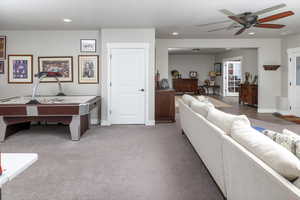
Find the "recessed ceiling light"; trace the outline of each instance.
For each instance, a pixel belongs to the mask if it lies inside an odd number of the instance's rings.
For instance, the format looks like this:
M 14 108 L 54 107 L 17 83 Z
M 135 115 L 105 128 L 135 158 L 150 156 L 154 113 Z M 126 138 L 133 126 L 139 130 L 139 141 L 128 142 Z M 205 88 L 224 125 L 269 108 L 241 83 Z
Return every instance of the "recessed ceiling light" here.
M 180 34 L 177 32 L 174 32 L 170 33 L 174 36 L 176 36 Z
M 66 23 L 68 23 L 72 22 L 72 20 L 67 18 L 66 18 L 62 20 Z
M 255 35 L 255 32 L 250 32 L 247 34 L 251 35 Z

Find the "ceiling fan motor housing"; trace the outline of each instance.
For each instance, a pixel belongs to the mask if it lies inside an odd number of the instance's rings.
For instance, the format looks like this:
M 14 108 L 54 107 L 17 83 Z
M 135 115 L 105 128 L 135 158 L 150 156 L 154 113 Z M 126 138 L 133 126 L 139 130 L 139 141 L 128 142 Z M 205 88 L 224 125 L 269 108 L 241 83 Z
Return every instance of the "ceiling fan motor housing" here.
M 246 28 L 250 28 L 252 25 L 257 23 L 258 17 L 257 15 L 254 15 L 250 12 L 246 12 L 246 14 L 245 12 L 241 18 L 242 19 L 246 22 L 244 25 Z

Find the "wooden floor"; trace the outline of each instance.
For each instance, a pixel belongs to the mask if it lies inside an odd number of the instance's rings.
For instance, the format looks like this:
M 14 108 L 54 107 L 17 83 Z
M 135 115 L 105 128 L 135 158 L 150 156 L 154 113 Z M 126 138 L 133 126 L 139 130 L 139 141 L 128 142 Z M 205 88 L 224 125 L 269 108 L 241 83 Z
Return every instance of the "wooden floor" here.
M 283 125 L 287 125 L 294 124 L 296 123 L 290 122 L 281 118 L 277 117 L 272 114 L 260 113 L 257 112 L 257 108 L 251 106 L 245 105 L 240 105 L 238 102 L 238 97 L 228 97 L 216 96 L 212 96 L 229 104 L 233 106 L 229 108 L 220 108 L 220 110 L 234 114 L 243 114 L 249 117 L 250 118 L 256 119 L 268 122 L 275 123 Z

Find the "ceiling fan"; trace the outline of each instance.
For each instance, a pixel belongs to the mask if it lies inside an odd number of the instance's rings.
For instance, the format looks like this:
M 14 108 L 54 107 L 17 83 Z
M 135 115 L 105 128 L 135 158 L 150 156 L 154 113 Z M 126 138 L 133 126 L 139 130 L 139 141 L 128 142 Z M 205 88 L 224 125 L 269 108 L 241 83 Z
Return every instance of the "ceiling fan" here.
M 286 6 L 286 4 L 281 4 L 274 6 L 255 12 L 248 12 L 242 13 L 237 15 L 230 11 L 226 9 L 223 9 L 219 11 L 221 12 L 227 16 L 230 20 L 226 20 L 218 22 L 215 22 L 207 24 L 198 25 L 198 27 L 208 26 L 211 25 L 225 23 L 234 21 L 233 22 L 233 23 L 226 27 L 219 28 L 210 30 L 207 32 L 210 32 L 222 30 L 231 30 L 236 28 L 240 28 L 241 29 L 234 34 L 238 35 L 242 33 L 247 29 L 254 27 L 260 28 L 279 29 L 285 27 L 285 25 L 279 24 L 274 24 L 264 23 L 284 18 L 295 14 L 293 13 L 295 12 L 289 11 L 283 12 L 266 17 L 259 19 L 259 17 L 258 16 L 263 14 L 269 12 L 282 8 Z

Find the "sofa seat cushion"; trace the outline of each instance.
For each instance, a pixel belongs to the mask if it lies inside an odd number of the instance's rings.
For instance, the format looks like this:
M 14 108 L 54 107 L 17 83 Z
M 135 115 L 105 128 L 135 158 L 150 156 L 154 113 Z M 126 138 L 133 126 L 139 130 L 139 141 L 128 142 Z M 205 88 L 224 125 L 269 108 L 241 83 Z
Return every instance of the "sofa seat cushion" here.
M 293 183 L 296 187 L 300 189 L 300 178 L 297 178 Z
M 276 143 L 269 138 L 257 131 L 247 124 L 241 121 L 237 121 L 233 123 L 231 134 L 232 138 L 251 152 L 268 165 L 278 173 L 289 180 L 292 181 L 300 176 L 300 160 L 292 153 L 282 146 Z
M 233 122 L 239 120 L 240 120 L 249 125 L 250 127 L 250 122 L 246 116 L 244 115 L 234 115 L 226 113 L 215 108 L 211 109 L 209 109 L 207 119 L 221 129 L 227 134 L 230 135 L 231 130 Z
M 190 95 L 184 94 L 182 97 L 183 102 L 189 106 L 190 107 L 192 102 L 196 100 L 197 100 L 197 99 Z
M 198 101 L 193 101 L 191 104 L 191 109 L 195 112 L 201 115 L 206 118 L 207 118 L 209 109 L 212 108 L 214 108 L 214 105 L 210 103 L 206 103 Z

